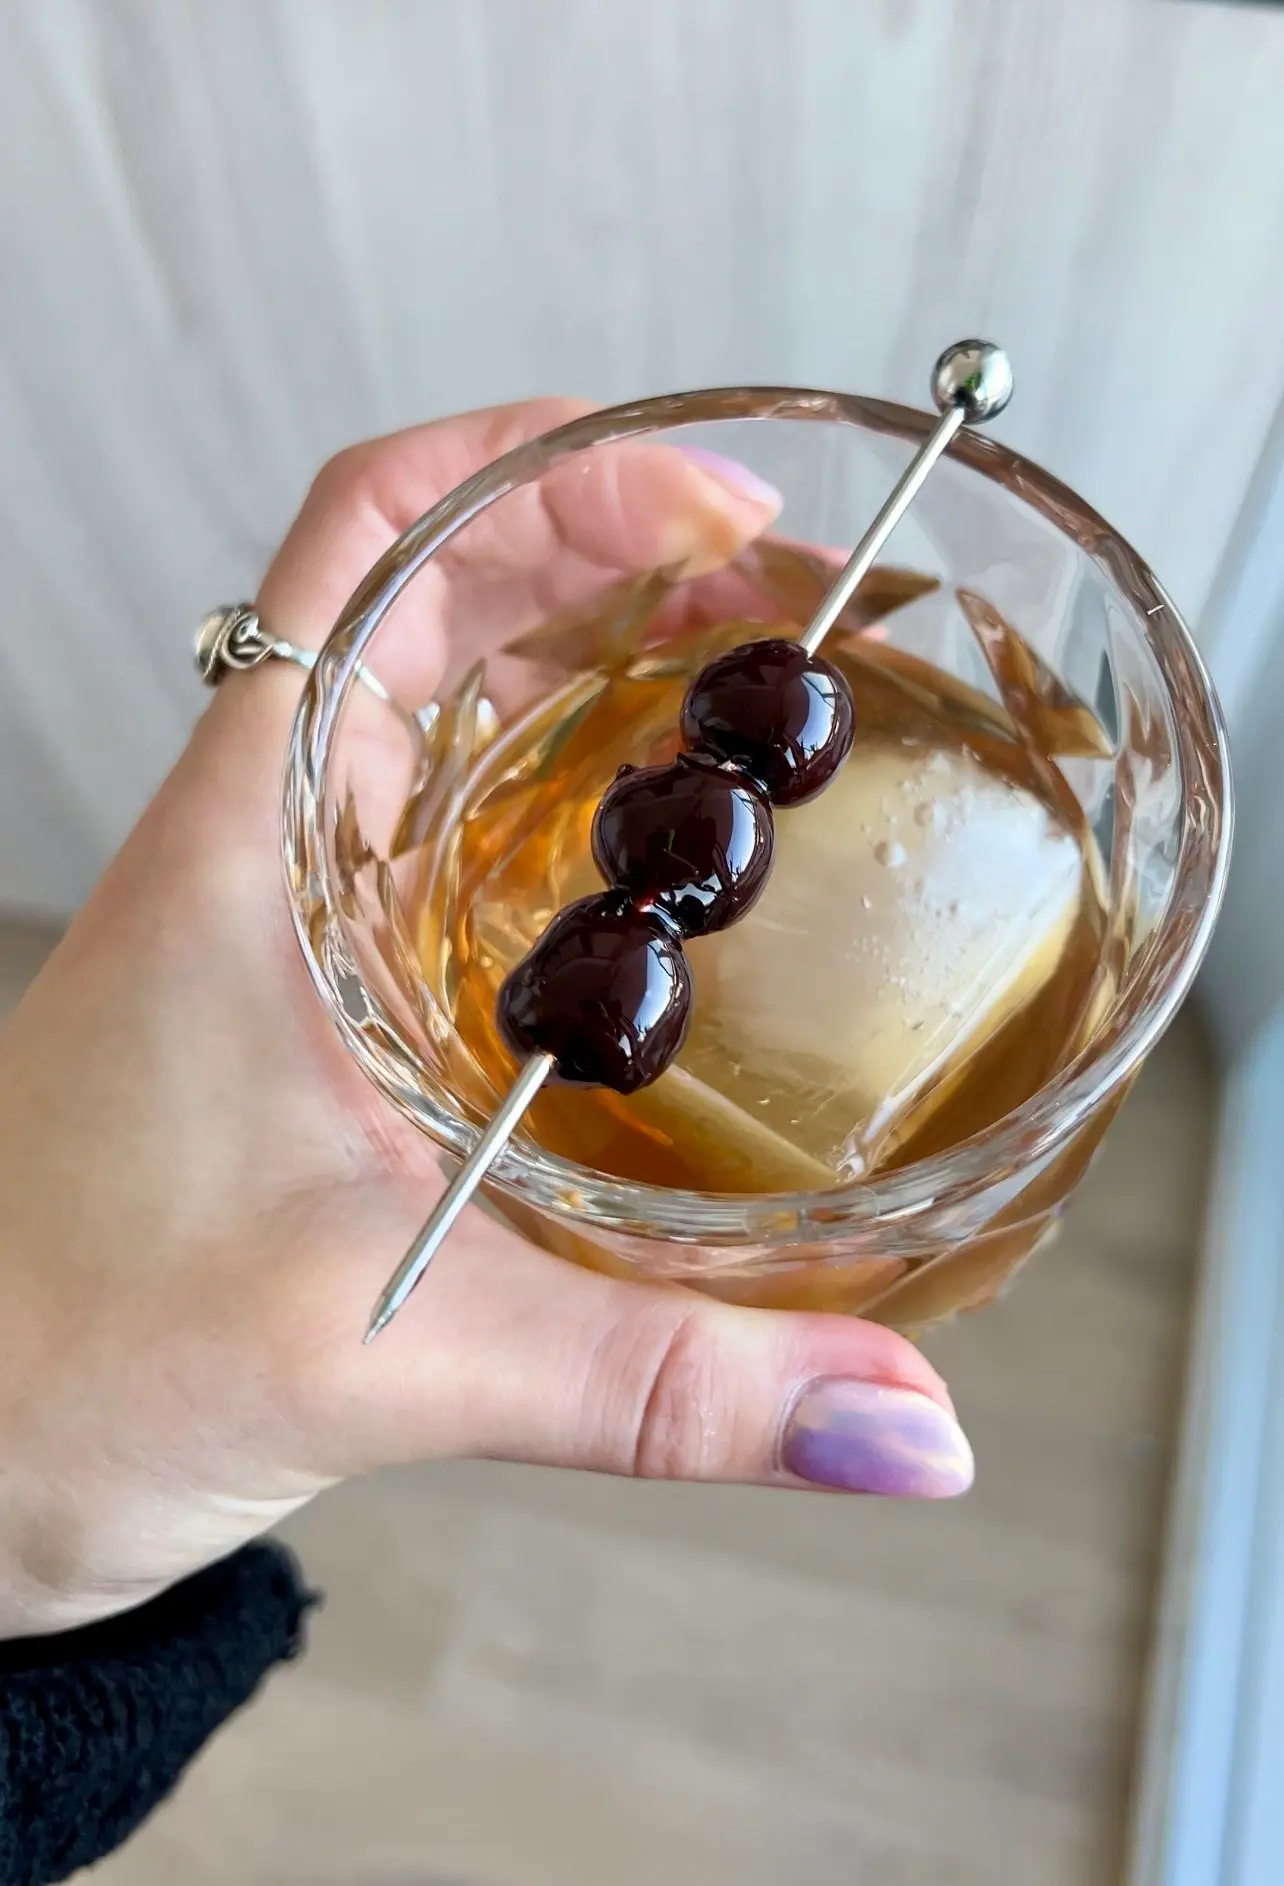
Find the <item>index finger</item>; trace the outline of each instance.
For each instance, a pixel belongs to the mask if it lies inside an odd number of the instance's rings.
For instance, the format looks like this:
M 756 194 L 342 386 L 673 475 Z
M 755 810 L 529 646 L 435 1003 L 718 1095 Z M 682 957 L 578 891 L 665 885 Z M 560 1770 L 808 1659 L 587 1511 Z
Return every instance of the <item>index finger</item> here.
M 451 637 L 468 642 L 468 654 L 481 653 L 498 628 L 506 641 L 539 616 L 579 605 L 618 577 L 669 566 L 694 573 L 723 566 L 768 525 L 780 508 L 780 496 L 743 468 L 644 438 L 591 448 L 553 466 L 546 474 L 500 499 L 473 520 L 433 559 L 381 631 L 375 668 L 390 692 L 427 699 L 440 678 Z M 482 411 L 421 426 L 346 450 L 322 470 L 262 587 L 259 606 L 268 629 L 306 649 L 318 649 L 350 594 L 391 543 L 449 490 L 514 447 L 593 409 L 586 402 L 552 399 Z
M 433 699 L 451 662 L 460 672 L 552 613 L 585 603 L 622 578 L 661 567 L 693 574 L 722 567 L 765 529 L 780 509 L 780 495 L 735 463 L 641 437 L 577 452 L 475 516 L 417 575 L 381 624 L 369 667 L 390 695 L 413 713 Z M 502 454 L 594 409 L 588 402 L 548 398 L 444 419 L 346 449 L 322 468 L 260 589 L 258 606 L 266 631 L 305 650 L 318 651 L 352 593 L 398 537 L 447 493 Z M 300 676 L 285 664 L 270 662 L 252 674 L 229 676 L 204 722 L 187 770 L 195 785 L 214 774 L 220 795 L 245 812 L 251 802 L 263 813 L 257 829 L 268 834 L 269 799 L 300 696 Z M 359 686 L 345 708 L 345 737 L 379 759 L 366 770 L 365 814 L 388 836 L 412 766 L 403 720 Z

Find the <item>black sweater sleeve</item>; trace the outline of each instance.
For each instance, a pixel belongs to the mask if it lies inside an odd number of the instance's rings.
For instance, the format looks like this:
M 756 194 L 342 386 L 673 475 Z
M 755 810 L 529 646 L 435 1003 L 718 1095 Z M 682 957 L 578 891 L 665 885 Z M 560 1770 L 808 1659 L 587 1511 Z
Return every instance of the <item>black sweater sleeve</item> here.
M 303 1618 L 311 1602 L 287 1553 L 275 1545 L 257 1544 L 208 1569 L 133 1612 L 62 1636 L 0 1642 L 0 1886 L 46 1886 L 97 1860 L 120 1844 L 172 1789 L 183 1770 L 218 1726 L 250 1697 L 272 1666 L 300 1650 Z

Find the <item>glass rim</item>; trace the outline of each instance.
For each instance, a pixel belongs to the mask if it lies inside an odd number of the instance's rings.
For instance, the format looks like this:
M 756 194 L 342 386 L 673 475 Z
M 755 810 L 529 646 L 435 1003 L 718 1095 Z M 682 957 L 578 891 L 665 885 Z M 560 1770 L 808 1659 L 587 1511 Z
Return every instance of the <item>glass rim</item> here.
M 784 1193 L 708 1193 L 618 1178 L 515 1139 L 492 1171 L 491 1181 L 512 1198 L 588 1230 L 734 1248 L 816 1242 L 896 1222 L 899 1228 L 953 1214 L 984 1190 L 1054 1153 L 1127 1080 L 1170 1024 L 1206 953 L 1225 890 L 1234 816 L 1227 729 L 1210 677 L 1187 625 L 1153 572 L 1128 542 L 1066 485 L 1012 449 L 963 427 L 947 454 L 997 484 L 1077 544 L 1126 602 L 1158 668 L 1173 713 L 1181 795 L 1179 841 L 1169 904 L 1141 951 L 1129 985 L 1102 1031 L 1060 1073 L 1002 1119 L 947 1150 L 879 1177 L 841 1180 L 830 1188 Z M 292 727 L 284 779 L 282 841 L 292 918 L 307 969 L 348 1050 L 384 1097 L 440 1147 L 464 1156 L 477 1140 L 479 1116 L 447 1106 L 424 1088 L 421 1058 L 373 992 L 361 984 L 379 1036 L 350 1013 L 325 945 L 349 928 L 331 872 L 324 825 L 326 769 L 349 690 L 385 615 L 422 566 L 483 510 L 576 452 L 686 425 L 731 420 L 795 420 L 840 424 L 917 443 L 934 428 L 937 416 L 883 399 L 804 388 L 737 386 L 664 395 L 597 410 L 513 448 L 448 493 L 402 533 L 375 563 L 341 612 L 308 678 Z

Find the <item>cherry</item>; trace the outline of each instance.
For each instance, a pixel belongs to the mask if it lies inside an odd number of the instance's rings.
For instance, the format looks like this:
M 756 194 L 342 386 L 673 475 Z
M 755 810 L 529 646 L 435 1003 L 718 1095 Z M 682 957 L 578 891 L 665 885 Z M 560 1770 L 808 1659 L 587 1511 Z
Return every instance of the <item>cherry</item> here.
M 798 806 L 821 791 L 846 759 L 854 739 L 855 713 L 849 685 L 837 667 L 786 639 L 767 639 L 736 648 L 709 664 L 692 682 L 682 710 L 682 732 L 690 748 L 743 768 L 779 806 Z
M 848 682 L 834 666 L 789 641 L 771 638 L 733 650 L 706 667 L 690 686 L 682 712 L 682 733 L 692 750 L 667 765 L 622 769 L 597 810 L 592 832 L 593 856 L 612 889 L 565 908 L 502 984 L 496 1008 L 500 1032 L 516 1056 L 551 1055 L 556 1079 L 568 1084 L 606 1087 L 627 1095 L 657 1079 L 682 1048 L 693 989 L 681 939 L 715 931 L 745 914 L 764 886 L 774 847 L 773 805 L 796 806 L 821 791 L 848 756 L 856 719 Z
M 763 889 L 770 868 L 774 839 L 771 805 L 756 783 L 701 756 L 683 755 L 668 765 L 622 768 L 597 809 L 592 832 L 593 855 L 604 877 L 635 900 L 652 902 L 690 938 L 722 928 L 746 913 Z
M 563 909 L 500 987 L 496 1019 L 509 1048 L 521 1059 L 540 1052 L 553 1055 L 555 1077 L 566 1084 L 605 1087 L 626 1095 L 657 1079 L 681 1048 L 688 1024 L 692 982 L 679 940 L 659 911 L 635 908 L 616 892 L 580 900 Z

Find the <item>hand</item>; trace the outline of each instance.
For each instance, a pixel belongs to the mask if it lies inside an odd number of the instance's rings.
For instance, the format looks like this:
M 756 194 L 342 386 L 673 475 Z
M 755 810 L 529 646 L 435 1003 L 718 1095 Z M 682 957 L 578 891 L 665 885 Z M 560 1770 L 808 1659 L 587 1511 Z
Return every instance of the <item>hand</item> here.
M 684 1291 L 611 1281 L 535 1251 L 474 1213 L 459 1224 L 412 1303 L 374 1347 L 360 1341 L 371 1304 L 441 1186 L 432 1149 L 368 1087 L 335 1037 L 300 963 L 282 889 L 277 830 L 282 755 L 300 684 L 296 670 L 275 664 L 225 681 L 181 760 L 0 1038 L 0 1635 L 54 1630 L 132 1605 L 250 1538 L 337 1479 L 406 1458 L 477 1455 L 672 1478 L 828 1485 L 925 1497 L 962 1491 L 972 1461 L 940 1379 L 913 1347 L 887 1330 L 838 1317 L 738 1310 Z M 571 589 L 584 560 L 626 571 L 680 558 L 713 569 L 772 521 L 773 497 L 729 468 L 650 445 L 577 481 L 572 505 L 554 476 L 516 503 L 417 600 L 409 651 L 442 659 L 448 593 L 458 620 L 471 583 L 525 590 L 551 564 Z M 259 607 L 274 632 L 315 648 L 365 571 L 404 526 L 459 480 L 510 446 L 584 409 L 542 402 L 428 425 L 342 454 L 321 473 L 263 586 Z

